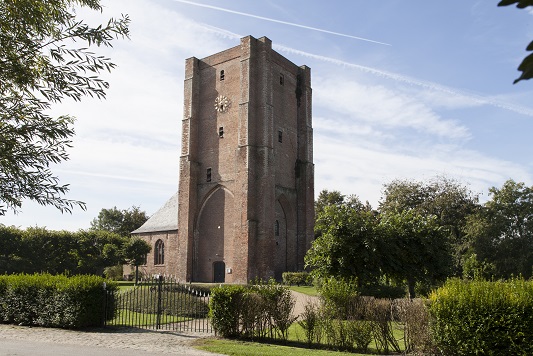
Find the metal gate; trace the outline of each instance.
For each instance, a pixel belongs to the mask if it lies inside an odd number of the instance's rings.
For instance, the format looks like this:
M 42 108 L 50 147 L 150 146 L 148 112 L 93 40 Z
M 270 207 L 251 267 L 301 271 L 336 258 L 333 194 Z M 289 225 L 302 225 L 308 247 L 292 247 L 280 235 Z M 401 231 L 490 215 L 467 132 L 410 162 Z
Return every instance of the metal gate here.
M 106 292 L 106 310 L 113 310 L 114 314 L 105 318 L 105 326 L 121 326 L 160 330 L 171 330 L 212 333 L 213 331 L 208 315 L 209 294 L 204 291 L 198 291 L 188 285 L 179 283 L 171 277 L 156 276 L 147 280 L 143 280 L 130 290 L 120 293 Z M 110 303 L 114 303 L 114 307 L 109 307 Z

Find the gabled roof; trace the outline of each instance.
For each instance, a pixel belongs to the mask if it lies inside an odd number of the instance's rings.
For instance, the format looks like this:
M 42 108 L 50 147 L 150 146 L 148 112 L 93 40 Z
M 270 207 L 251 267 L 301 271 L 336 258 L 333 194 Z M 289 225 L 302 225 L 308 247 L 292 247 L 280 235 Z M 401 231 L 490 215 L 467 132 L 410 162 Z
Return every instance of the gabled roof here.
M 139 228 L 132 232 L 132 234 L 167 231 L 174 230 L 178 230 L 178 192 L 177 192 L 155 213 Z

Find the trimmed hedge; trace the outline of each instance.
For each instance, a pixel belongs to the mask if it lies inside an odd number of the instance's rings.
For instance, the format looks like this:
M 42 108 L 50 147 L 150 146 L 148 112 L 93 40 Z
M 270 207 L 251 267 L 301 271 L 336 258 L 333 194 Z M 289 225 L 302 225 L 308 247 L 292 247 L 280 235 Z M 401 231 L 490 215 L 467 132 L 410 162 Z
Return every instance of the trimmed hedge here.
M 533 288 L 533 282 L 519 279 L 504 282 L 470 281 L 452 279 L 447 281 L 445 285 L 432 293 L 430 311 L 434 319 L 433 328 L 433 333 L 437 346 L 444 354 L 463 355 L 533 355 Z
M 282 286 L 276 285 L 274 281 L 270 281 L 266 284 L 248 286 L 232 285 L 222 285 L 211 290 L 210 307 L 209 315 L 212 319 L 213 328 L 217 334 L 223 337 L 268 338 L 279 338 L 286 341 L 289 327 L 295 320 L 291 313 L 295 302 L 289 289 Z
M 105 279 L 97 276 L 83 275 L 68 277 L 64 275 L 36 274 L 32 275 L 20 274 L 22 275 L 0 275 L 0 322 L 12 324 L 27 325 L 49 327 L 74 328 L 102 326 L 104 322 L 104 314 L 110 319 L 114 316 L 112 297 L 106 304 L 106 293 L 114 294 L 118 289 L 116 285 L 108 282 L 106 287 L 107 293 L 104 289 Z
M 283 272 L 282 274 L 283 284 L 288 285 L 295 285 L 299 286 L 302 285 L 307 286 L 311 286 L 313 283 L 313 278 L 308 272 L 302 271 L 304 272 Z

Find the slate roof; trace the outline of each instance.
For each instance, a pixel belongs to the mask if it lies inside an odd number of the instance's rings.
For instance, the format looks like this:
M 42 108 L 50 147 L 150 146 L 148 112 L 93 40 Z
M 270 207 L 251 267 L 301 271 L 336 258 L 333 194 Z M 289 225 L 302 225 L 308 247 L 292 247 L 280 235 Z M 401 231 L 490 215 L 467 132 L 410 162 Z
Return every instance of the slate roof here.
M 177 192 L 155 213 L 139 228 L 132 232 L 132 234 L 167 231 L 174 230 L 178 230 L 178 192 Z

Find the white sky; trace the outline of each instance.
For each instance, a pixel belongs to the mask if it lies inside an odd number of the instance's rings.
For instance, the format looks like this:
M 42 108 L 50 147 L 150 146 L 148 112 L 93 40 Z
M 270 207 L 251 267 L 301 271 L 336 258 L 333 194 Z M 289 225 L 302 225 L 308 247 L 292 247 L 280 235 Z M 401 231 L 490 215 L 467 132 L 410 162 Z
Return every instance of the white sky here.
M 56 114 L 70 114 L 76 117 L 76 133 L 69 161 L 53 168 L 63 183 L 70 183 L 68 198 L 86 201 L 88 210 L 75 209 L 72 215 L 26 201 L 18 215 L 9 214 L 0 218 L 0 223 L 21 227 L 40 226 L 58 230 L 86 229 L 102 208 L 126 209 L 135 204 L 151 215 L 177 191 L 183 95 L 184 61 L 191 56 L 201 58 L 237 45 L 243 36 L 270 37 L 275 49 L 296 64 L 310 66 L 312 71 L 315 183 L 315 195 L 323 189 L 338 190 L 345 194 L 356 194 L 376 207 L 384 184 L 398 178 L 422 180 L 441 175 L 456 178 L 486 198 L 489 186 L 499 186 L 509 178 L 532 185 L 533 81 L 511 82 L 520 75 L 516 68 L 527 53 L 524 49 L 533 38 L 533 12 L 509 7 L 497 8 L 497 1 L 452 0 L 444 1 L 292 0 L 247 1 L 243 0 L 105 0 L 103 14 L 80 10 L 79 15 L 92 23 L 125 13 L 131 16 L 131 40 L 117 41 L 112 49 L 93 49 L 111 58 L 119 67 L 106 77 L 111 85 L 105 101 L 86 99 L 80 103 L 66 102 L 55 108 Z

